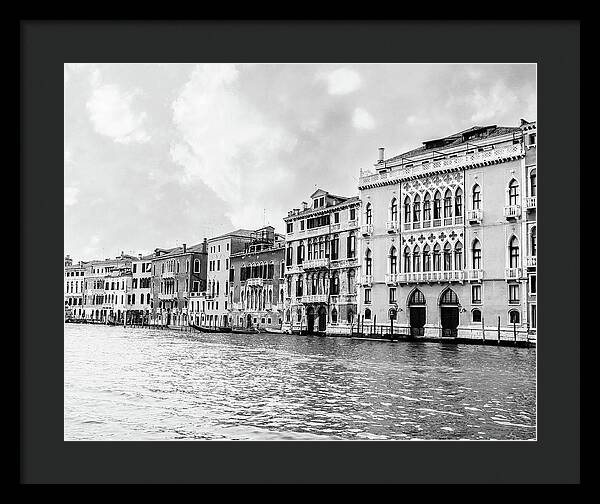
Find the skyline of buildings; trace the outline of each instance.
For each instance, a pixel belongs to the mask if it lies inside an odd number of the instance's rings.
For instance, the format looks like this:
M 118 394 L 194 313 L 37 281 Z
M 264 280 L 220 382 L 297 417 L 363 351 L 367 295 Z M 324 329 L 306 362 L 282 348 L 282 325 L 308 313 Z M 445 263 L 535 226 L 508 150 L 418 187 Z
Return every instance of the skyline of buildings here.
M 65 259 L 65 306 L 76 317 L 106 318 L 112 312 L 119 321 L 126 311 L 131 320 L 180 325 L 191 323 L 214 326 L 252 326 L 258 324 L 288 331 L 303 330 L 347 334 L 357 323 L 406 326 L 414 336 L 456 336 L 461 329 L 482 338 L 486 326 L 498 326 L 534 336 L 537 325 L 537 191 L 537 123 L 523 120 L 518 126 L 477 126 L 437 139 L 425 141 L 420 147 L 386 159 L 383 147 L 373 168 L 359 170 L 358 196 L 338 196 L 321 188 L 282 218 L 287 228 L 284 236 L 277 234 L 271 225 L 254 230 L 241 229 L 210 238 L 190 248 L 155 249 L 153 254 L 74 263 L 68 255 Z

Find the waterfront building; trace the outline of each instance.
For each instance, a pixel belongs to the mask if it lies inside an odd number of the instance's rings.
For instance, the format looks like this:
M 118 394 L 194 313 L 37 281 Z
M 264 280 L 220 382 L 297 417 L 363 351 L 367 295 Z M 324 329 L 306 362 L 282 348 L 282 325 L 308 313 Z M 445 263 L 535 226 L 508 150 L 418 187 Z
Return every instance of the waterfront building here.
M 135 257 L 122 253 L 113 259 L 97 260 L 87 262 L 85 266 L 84 291 L 84 310 L 86 319 L 97 322 L 122 322 L 128 307 L 126 297 L 131 288 L 131 264 Z
M 212 327 L 225 327 L 229 325 L 230 308 L 229 293 L 230 289 L 229 276 L 231 255 L 245 250 L 246 245 L 252 242 L 254 232 L 250 230 L 239 229 L 208 240 L 208 261 L 207 284 L 205 298 L 205 306 L 206 310 L 201 317 L 201 325 Z
M 84 309 L 83 305 L 85 268 L 85 263 L 80 261 L 75 265 L 68 254 L 64 261 L 64 299 L 65 319 L 79 319 L 84 318 Z
M 131 323 L 142 324 L 150 324 L 153 301 L 152 296 L 152 261 L 154 254 L 143 256 L 140 253 L 137 258 L 132 261 L 132 279 L 131 292 L 128 296 L 129 309 L 130 319 Z
M 207 269 L 207 243 L 206 238 L 202 243 L 188 247 L 185 243 L 180 247 L 169 249 L 155 249 L 152 259 L 151 323 L 157 325 L 172 325 L 179 326 L 188 325 L 188 304 L 190 300 L 190 294 L 201 292 L 206 289 Z
M 360 266 L 357 253 L 358 223 L 361 203 L 358 197 L 337 196 L 318 188 L 310 197 L 311 203 L 302 202 L 302 208 L 292 209 L 284 219 L 286 225 L 285 282 L 285 311 L 283 327 L 287 331 L 301 330 L 311 332 L 349 333 L 354 322 L 357 309 L 356 281 Z
M 231 254 L 230 258 L 229 279 L 229 304 L 230 310 L 229 325 L 240 327 L 264 327 L 274 329 L 281 329 L 283 318 L 284 296 L 284 275 L 285 239 L 283 235 L 275 234 L 273 226 L 267 226 L 252 232 L 251 241 L 246 243 L 243 251 Z
M 387 159 L 382 148 L 374 168 L 360 173 L 359 186 L 361 202 L 359 251 L 362 268 L 359 284 L 359 307 L 362 325 L 389 327 L 393 324 L 407 329 L 415 336 L 454 337 L 495 338 L 498 332 L 504 337 L 533 338 L 537 314 L 535 306 L 537 244 L 536 239 L 536 124 L 522 120 L 517 127 L 476 126 L 449 136 L 424 142 L 420 147 Z

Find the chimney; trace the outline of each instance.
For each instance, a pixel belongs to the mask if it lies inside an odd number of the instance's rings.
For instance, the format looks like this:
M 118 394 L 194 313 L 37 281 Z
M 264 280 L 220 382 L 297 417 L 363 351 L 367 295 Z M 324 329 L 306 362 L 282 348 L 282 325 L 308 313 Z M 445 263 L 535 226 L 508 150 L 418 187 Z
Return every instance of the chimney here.
M 140 252 L 138 255 L 139 260 L 140 259 L 142 259 L 142 255 Z
M 379 157 L 378 162 L 380 162 L 380 163 L 384 161 L 384 149 L 385 148 L 381 147 L 377 150 L 379 150 Z
M 202 248 L 202 252 L 206 253 L 208 251 L 207 240 L 206 236 L 203 240 Z
M 183 248 L 183 253 L 186 253 L 187 250 L 186 243 L 184 243 L 182 244 Z
M 156 248 L 154 251 L 156 256 L 158 256 L 156 257 L 160 256 L 160 252 L 159 248 Z

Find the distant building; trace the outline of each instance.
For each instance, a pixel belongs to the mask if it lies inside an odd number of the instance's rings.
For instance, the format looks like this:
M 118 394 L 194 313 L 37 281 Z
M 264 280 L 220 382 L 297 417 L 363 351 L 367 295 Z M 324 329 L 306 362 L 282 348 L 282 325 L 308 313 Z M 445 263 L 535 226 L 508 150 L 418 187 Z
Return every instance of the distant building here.
M 303 203 L 302 209 L 292 209 L 285 218 L 286 228 L 285 316 L 283 326 L 286 331 L 302 330 L 312 332 L 349 333 L 357 313 L 356 280 L 360 266 L 357 253 L 358 223 L 360 204 L 358 197 L 336 196 L 318 188 L 311 196 L 311 204 Z
M 231 255 L 245 250 L 246 245 L 251 243 L 253 239 L 253 230 L 239 229 L 208 240 L 208 261 L 207 284 L 205 299 L 205 310 L 200 324 L 211 327 L 224 327 L 229 325 L 230 298 L 229 293 L 229 275 Z
M 172 249 L 155 249 L 152 259 L 152 284 L 151 323 L 159 325 L 188 325 L 188 305 L 192 293 L 202 292 L 206 288 L 207 260 L 207 246 L 206 239 L 202 243 L 189 247 L 185 244 Z
M 267 327 L 273 329 L 281 329 L 283 318 L 284 296 L 284 268 L 285 240 L 283 236 L 275 233 L 273 226 L 266 226 L 252 233 L 250 242 L 246 243 L 244 251 L 231 254 L 230 258 L 229 279 L 229 304 L 230 310 L 229 325 L 246 328 Z
M 72 260 L 68 254 L 64 262 L 64 297 L 65 319 L 80 319 L 85 317 L 83 302 L 84 292 L 84 287 L 85 263 L 81 262 L 74 265 Z
M 128 309 L 127 296 L 131 290 L 131 264 L 135 257 L 122 253 L 114 259 L 96 260 L 85 263 L 85 280 L 84 307 L 86 319 L 101 322 L 123 322 L 125 313 Z
M 142 324 L 150 324 L 153 303 L 152 294 L 152 261 L 154 254 L 143 256 L 140 253 L 137 259 L 132 260 L 132 278 L 131 293 L 128 294 L 130 319 L 131 323 Z
M 484 327 L 489 338 L 495 337 L 499 326 L 504 337 L 523 339 L 533 336 L 536 325 L 536 187 L 536 124 L 522 121 L 520 127 L 476 126 L 449 136 L 424 142 L 422 146 L 386 160 L 382 148 L 374 170 L 360 173 L 359 188 L 362 203 L 359 253 L 361 264 L 359 299 L 361 322 L 367 325 L 388 326 L 393 323 L 409 329 L 416 336 L 454 337 L 458 336 L 482 338 Z

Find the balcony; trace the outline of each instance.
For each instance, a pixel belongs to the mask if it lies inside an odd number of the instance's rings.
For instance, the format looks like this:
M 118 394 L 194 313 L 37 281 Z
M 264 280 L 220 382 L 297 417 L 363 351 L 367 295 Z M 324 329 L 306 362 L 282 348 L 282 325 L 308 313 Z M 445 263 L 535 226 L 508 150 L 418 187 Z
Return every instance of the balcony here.
M 443 282 L 464 282 L 466 274 L 464 270 L 450 270 L 446 271 L 411 272 L 398 274 L 398 283 L 420 283 Z
M 483 280 L 484 274 L 484 273 L 483 269 L 469 269 L 471 270 L 467 270 L 467 279 L 470 281 L 479 281 Z
M 264 281 L 263 278 L 251 278 L 246 280 L 246 285 L 249 286 L 263 286 Z
M 516 219 L 520 218 L 521 214 L 521 206 L 519 205 L 510 205 L 504 207 L 504 215 L 506 219 Z
M 361 225 L 361 234 L 364 236 L 369 236 L 373 234 L 373 225 L 371 224 L 363 224 L 365 225 Z
M 370 286 L 373 282 L 373 276 L 371 275 L 363 275 L 359 277 L 358 276 L 357 283 L 361 285 Z
M 324 294 L 318 294 L 316 295 L 311 295 L 303 296 L 301 299 L 302 303 L 326 303 L 328 300 L 328 295 Z
M 329 267 L 329 258 L 324 258 L 320 259 L 315 259 L 309 260 L 304 262 L 303 265 L 304 270 L 312 269 L 325 268 Z
M 521 278 L 522 276 L 522 268 L 506 268 L 505 273 L 505 279 L 508 280 L 517 280 Z
M 536 209 L 537 205 L 537 196 L 528 196 L 530 197 L 526 197 L 526 206 L 527 210 L 534 209 Z
M 529 268 L 536 268 L 537 266 L 537 256 L 528 256 L 526 260 L 527 266 Z
M 331 260 L 330 263 L 330 267 L 333 268 L 337 268 L 356 267 L 358 264 L 358 259 L 356 258 L 344 258 L 346 259 L 341 259 Z
M 385 276 L 385 280 L 386 284 L 391 285 L 389 284 L 394 285 L 397 283 L 398 283 L 400 274 L 396 273 L 392 274 L 386 274 Z
M 177 299 L 178 296 L 177 293 L 159 293 L 158 296 L 159 299 L 164 300 L 170 300 Z
M 349 220 L 347 223 L 347 228 L 349 229 L 353 228 L 357 228 L 358 227 L 358 223 L 357 219 L 353 219 L 355 220 Z
M 173 272 L 165 272 L 161 274 L 161 278 L 173 278 L 175 277 L 175 273 Z
M 303 272 L 303 266 L 301 265 L 293 265 L 289 266 L 286 266 L 286 273 L 289 274 L 298 274 Z
M 399 222 L 397 221 L 387 221 L 386 224 L 386 229 L 388 233 L 395 233 L 399 231 Z
M 468 210 L 467 213 L 467 219 L 470 224 L 481 224 L 482 220 L 482 210 L 480 209 L 474 209 L 472 210 Z

